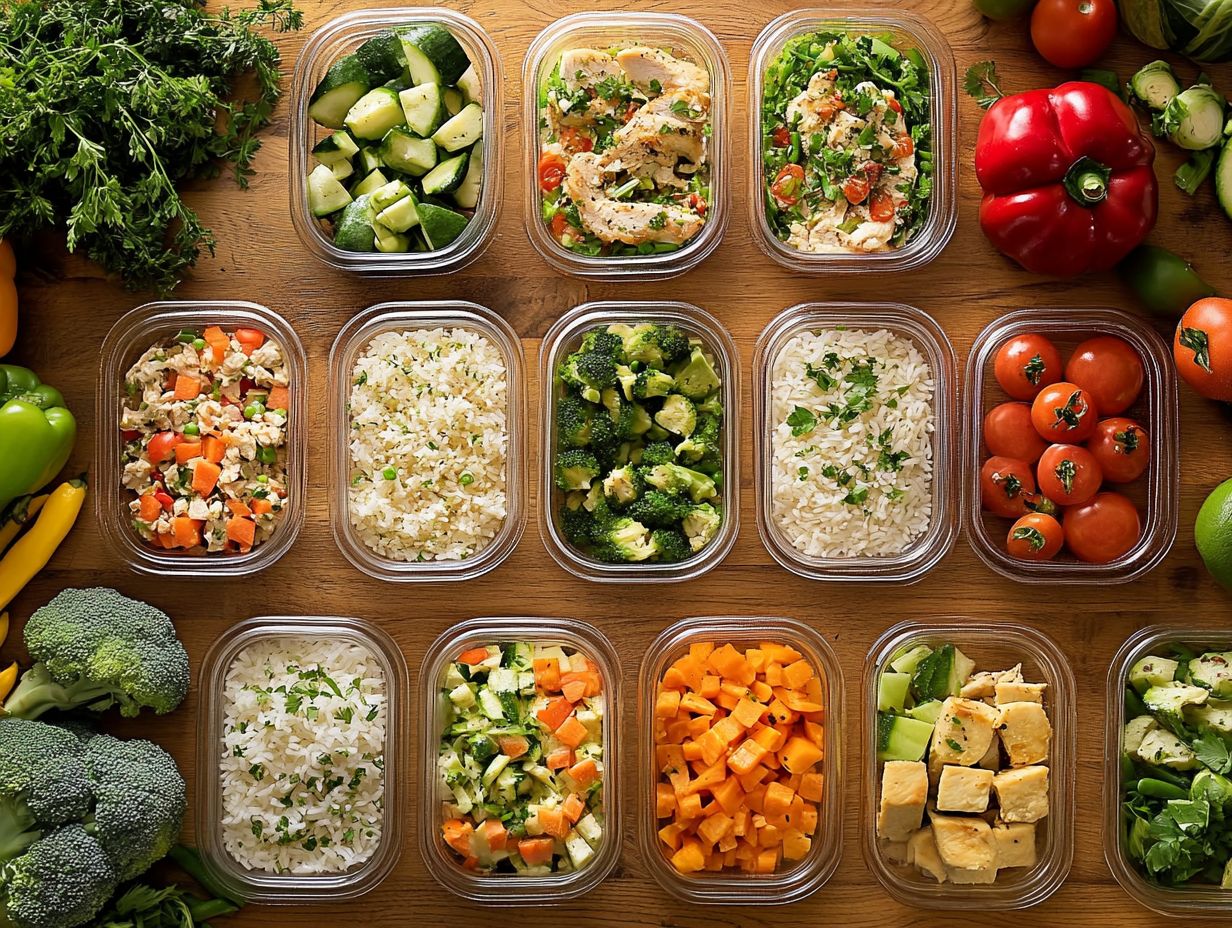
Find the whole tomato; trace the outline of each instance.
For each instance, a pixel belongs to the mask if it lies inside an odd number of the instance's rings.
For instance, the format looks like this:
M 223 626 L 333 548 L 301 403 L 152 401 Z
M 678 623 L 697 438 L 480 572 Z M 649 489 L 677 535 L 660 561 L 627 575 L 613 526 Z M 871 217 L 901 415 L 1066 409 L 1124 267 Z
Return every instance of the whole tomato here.
M 1079 344 L 1065 366 L 1065 380 L 1077 384 L 1090 393 L 1101 415 L 1118 415 L 1133 405 L 1141 391 L 1145 375 L 1142 361 L 1137 351 L 1122 339 L 1112 336 L 1097 336 Z
M 1040 0 L 1032 14 L 1030 30 L 1033 44 L 1040 55 L 1056 67 L 1068 69 L 1080 69 L 1092 64 L 1104 54 L 1116 34 L 1117 14 L 1114 0 Z
M 984 417 L 983 430 L 984 442 L 990 454 L 1017 459 L 1030 463 L 1036 462 L 1047 447 L 1047 443 L 1040 437 L 1033 426 L 1030 405 L 1024 402 L 1006 402 L 993 407 Z
M 981 470 L 981 499 L 983 508 L 1001 517 L 1016 519 L 1027 513 L 1026 498 L 1036 492 L 1035 479 L 1030 465 L 1024 461 L 1003 457 L 993 456 L 986 461 Z
M 1174 338 L 1173 353 L 1178 373 L 1197 393 L 1210 399 L 1232 403 L 1232 300 L 1212 297 L 1195 302 L 1184 314 L 1178 324 Z
M 1009 554 L 1022 560 L 1042 561 L 1051 559 L 1059 552 L 1063 544 L 1064 536 L 1061 524 L 1053 517 L 1046 514 L 1031 512 L 1016 521 L 1008 532 L 1006 549 Z
M 1128 483 L 1137 479 L 1146 469 L 1149 462 L 1150 450 L 1148 435 L 1144 428 L 1136 422 L 1127 418 L 1110 418 L 1101 421 L 1087 445 L 1088 449 L 1099 464 L 1105 480 L 1114 483 Z
M 1067 547 L 1080 560 L 1090 563 L 1103 564 L 1113 561 L 1127 553 L 1134 547 L 1140 537 L 1141 527 L 1139 514 L 1133 503 L 1123 495 L 1113 492 L 1101 492 L 1084 505 L 1071 507 L 1065 511 L 1062 522 Z
M 1047 441 L 1074 444 L 1082 443 L 1093 434 L 1098 422 L 1098 408 L 1090 394 L 1076 384 L 1063 381 L 1046 387 L 1035 399 L 1032 406 L 1032 419 L 1037 432 Z
M 994 373 L 1003 390 L 1013 399 L 1032 400 L 1042 388 L 1062 380 L 1062 364 L 1060 354 L 1051 341 L 1042 335 L 1027 333 L 1010 337 L 998 348 L 994 363 Z
M 1098 492 L 1103 481 L 1102 470 L 1096 459 L 1087 449 L 1076 445 L 1058 444 L 1049 447 L 1040 458 L 1037 473 L 1037 482 L 1040 492 L 1062 507 L 1084 504 Z

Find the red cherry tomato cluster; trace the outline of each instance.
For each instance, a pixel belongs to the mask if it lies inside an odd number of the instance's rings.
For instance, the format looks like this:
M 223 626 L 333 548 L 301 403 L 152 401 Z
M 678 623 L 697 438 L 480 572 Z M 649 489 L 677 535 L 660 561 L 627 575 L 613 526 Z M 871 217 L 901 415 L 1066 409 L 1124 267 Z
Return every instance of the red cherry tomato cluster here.
M 1080 561 L 1101 564 L 1115 560 L 1134 548 L 1142 529 L 1136 505 L 1123 494 L 1104 488 L 1136 481 L 1147 468 L 1150 451 L 1147 431 L 1141 424 L 1123 415 L 1136 401 L 1144 385 L 1144 366 L 1136 350 L 1118 337 L 1096 336 L 1081 343 L 1064 364 L 1055 344 L 1040 334 L 1021 334 L 1006 340 L 997 350 L 994 365 L 995 378 L 1011 400 L 992 407 L 983 418 L 983 440 L 989 454 L 981 469 L 981 505 L 992 514 L 1014 521 L 1007 535 L 1007 551 L 1018 559 L 1040 561 L 1052 559 L 1065 548 Z

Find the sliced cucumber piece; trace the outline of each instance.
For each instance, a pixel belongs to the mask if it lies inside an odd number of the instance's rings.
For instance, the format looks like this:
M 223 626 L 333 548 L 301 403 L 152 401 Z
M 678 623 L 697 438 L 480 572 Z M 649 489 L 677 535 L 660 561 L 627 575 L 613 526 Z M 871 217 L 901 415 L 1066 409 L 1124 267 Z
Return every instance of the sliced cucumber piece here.
M 373 84 L 379 84 L 399 77 L 403 74 L 405 63 L 399 38 L 393 31 L 386 31 L 364 42 L 355 53 L 370 75 Z
M 358 100 L 363 97 L 373 83 L 364 66 L 355 55 L 348 55 L 335 62 L 311 94 L 308 116 L 319 124 L 334 129 L 342 129 L 346 115 Z
M 374 169 L 353 187 L 351 191 L 351 195 L 357 198 L 369 194 L 382 187 L 388 183 L 388 178 L 378 169 Z
M 342 160 L 326 166 L 330 168 L 333 175 L 337 180 L 341 181 L 350 177 L 354 172 L 353 163 L 348 160 Z
M 380 157 L 378 147 L 368 147 L 360 150 L 357 160 L 357 168 L 361 174 L 366 175 L 383 166 L 383 162 Z
M 449 152 L 455 152 L 472 145 L 483 136 L 483 109 L 479 104 L 471 103 L 466 106 L 455 116 L 446 121 L 432 136 L 432 140 L 440 147 Z
M 467 152 L 463 153 L 440 163 L 423 178 L 422 185 L 424 193 L 429 196 L 440 196 L 457 188 L 463 180 L 469 156 Z
M 345 207 L 352 202 L 352 197 L 334 175 L 332 166 L 322 164 L 317 166 L 310 174 L 307 181 L 307 187 L 309 206 L 313 216 L 320 218 L 331 214 Z
M 381 139 L 391 128 L 404 124 L 404 118 L 397 92 L 387 87 L 377 87 L 364 94 L 346 114 L 345 123 L 355 137 L 367 140 Z
M 463 98 L 462 93 L 456 88 L 451 87 L 445 88 L 442 94 L 445 111 L 449 116 L 453 116 L 460 112 L 466 102 Z
M 460 184 L 453 192 L 453 199 L 458 206 L 467 209 L 475 209 L 480 197 L 484 171 L 483 142 L 481 140 L 474 145 L 470 151 L 465 175 Z
M 353 158 L 359 151 L 358 146 L 346 130 L 340 130 L 321 140 L 312 150 L 313 155 L 319 163 L 330 165 Z
M 365 194 L 357 198 L 345 207 L 335 226 L 334 239 L 335 246 L 343 250 L 359 252 L 372 252 L 375 246 L 375 232 L 371 220 L 371 207 L 369 195 Z
M 409 251 L 412 239 L 407 235 L 395 232 L 384 227 L 379 222 L 374 225 L 375 233 L 375 245 L 376 251 L 384 253 L 403 253 Z
M 465 102 L 482 104 L 482 88 L 476 68 L 471 64 L 458 80 L 456 85 L 463 95 Z
M 398 233 L 406 232 L 419 224 L 419 219 L 415 197 L 411 194 L 398 200 L 377 214 L 376 220 L 378 224 Z
M 418 177 L 428 173 L 437 163 L 437 147 L 430 139 L 420 138 L 402 127 L 396 127 L 387 133 L 379 148 L 379 156 L 382 163 L 395 170 Z
M 417 207 L 421 230 L 430 249 L 438 250 L 447 246 L 456 240 L 466 228 L 468 221 L 466 217 L 461 214 L 446 208 L 427 203 L 420 203 Z
M 370 200 L 374 215 L 400 200 L 411 195 L 411 191 L 407 184 L 400 180 L 393 180 L 374 191 L 370 195 Z
M 399 97 L 407 126 L 420 137 L 428 139 L 444 121 L 444 112 L 440 85 L 435 83 L 423 83 L 400 92 Z
M 469 58 L 461 45 L 448 29 L 434 22 L 409 26 L 398 30 L 403 54 L 408 66 L 412 80 L 416 84 L 432 82 L 445 85 L 455 85 L 470 64 Z

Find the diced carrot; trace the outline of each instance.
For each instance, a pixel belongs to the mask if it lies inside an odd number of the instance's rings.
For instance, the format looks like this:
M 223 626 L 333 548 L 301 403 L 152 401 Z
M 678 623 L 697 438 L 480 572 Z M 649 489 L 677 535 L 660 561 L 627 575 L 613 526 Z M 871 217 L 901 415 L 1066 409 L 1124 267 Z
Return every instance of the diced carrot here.
M 757 856 L 754 868 L 754 872 L 761 874 L 767 874 L 774 873 L 779 866 L 780 848 L 772 848 L 760 852 Z
M 272 503 L 267 499 L 254 499 L 251 504 L 251 512 L 255 515 L 262 515 L 272 512 Z
M 763 642 L 760 646 L 767 656 L 768 660 L 786 665 L 801 659 L 803 655 L 797 649 L 779 643 Z
M 758 722 L 766 711 L 764 706 L 747 699 L 742 699 L 737 704 L 736 708 L 732 711 L 733 718 L 746 729 L 750 728 Z
M 722 758 L 707 766 L 703 770 L 689 785 L 690 790 L 695 792 L 720 784 L 726 777 L 726 763 Z
M 797 829 L 789 828 L 784 833 L 782 847 L 783 856 L 785 860 L 794 861 L 804 859 L 810 851 L 812 842 L 810 838 Z
M 670 690 L 662 690 L 657 694 L 655 712 L 656 718 L 672 718 L 677 715 L 680 706 L 681 696 L 678 691 Z
M 778 730 L 768 727 L 753 735 L 755 741 L 763 747 L 769 752 L 777 752 L 785 742 L 785 737 Z
M 550 731 L 556 731 L 572 713 L 572 704 L 566 699 L 560 697 L 553 700 L 537 713 L 537 718 Z
M 776 698 L 770 703 L 769 710 L 771 716 L 776 723 L 782 723 L 793 724 L 797 719 L 796 713 L 787 706 L 780 698 Z M 786 691 L 779 688 L 775 693 L 786 693 Z
M 532 661 L 536 687 L 544 692 L 557 692 L 560 688 L 560 664 L 558 658 L 543 658 Z
M 235 330 L 234 335 L 237 341 L 240 343 L 241 349 L 246 355 L 250 355 L 265 342 L 265 334 L 256 329 L 240 327 Z
M 733 820 L 720 810 L 715 814 L 706 817 L 698 826 L 698 834 L 710 844 L 715 844 L 732 830 Z
M 230 340 L 219 326 L 210 326 L 203 331 L 203 338 L 212 351 L 210 361 L 213 366 L 220 366 L 224 361 L 230 346 Z
M 575 793 L 571 793 L 566 799 L 562 806 L 564 814 L 569 823 L 574 824 L 579 820 L 584 813 L 586 808 L 585 802 Z
M 764 669 L 766 661 L 765 653 L 759 648 L 748 648 L 745 653 L 745 658 L 757 673 L 761 673 Z
M 678 691 L 685 689 L 687 685 L 684 675 L 680 669 L 674 666 L 665 671 L 661 685 L 663 689 L 674 690 Z
M 200 442 L 182 442 L 174 447 L 176 464 L 182 465 L 193 459 L 201 456 L 202 446 Z
M 562 688 L 572 682 L 582 682 L 584 689 L 584 695 L 589 696 L 599 695 L 601 689 L 601 676 L 595 671 L 589 671 L 562 673 L 560 678 Z
M 815 833 L 817 827 L 819 814 L 816 805 L 809 805 L 804 808 L 799 817 L 797 824 L 800 831 L 807 835 L 811 835 Z
M 479 647 L 466 650 L 461 653 L 458 658 L 458 662 L 472 666 L 482 663 L 488 659 L 490 655 L 487 647 Z
M 545 759 L 545 764 L 549 770 L 557 770 L 569 767 L 573 764 L 574 758 L 573 751 L 565 746 L 554 750 L 547 755 Z
M 139 518 L 143 521 L 149 523 L 155 522 L 161 514 L 162 508 L 159 502 L 153 493 L 148 493 L 139 497 Z
M 517 844 L 518 854 L 528 866 L 537 866 L 550 863 L 554 854 L 555 841 L 551 838 L 541 837 L 539 838 L 528 838 L 519 840 Z
M 818 747 L 824 750 L 825 742 L 824 728 L 819 724 L 812 721 L 807 720 L 803 721 L 804 736 Z
M 787 813 L 791 806 L 792 801 L 795 797 L 795 793 L 787 786 L 778 782 L 773 782 L 767 785 L 765 800 L 765 815 L 783 815 Z
M 763 680 L 755 680 L 750 688 L 751 694 L 757 701 L 764 703 L 768 702 L 771 698 L 773 694 L 773 689 L 768 683 Z
M 670 784 L 660 783 L 656 783 L 656 818 L 670 818 L 674 812 L 676 804 L 675 793 Z
M 706 698 L 697 693 L 687 691 L 680 699 L 680 709 L 696 715 L 712 716 L 718 711 L 716 706 Z
M 707 660 L 707 664 L 725 679 L 747 686 L 752 683 L 757 675 L 745 657 L 729 643 L 713 651 Z
M 701 843 L 694 838 L 685 838 L 681 847 L 671 858 L 671 863 L 679 873 L 693 873 L 704 869 L 706 860 Z
M 672 822 L 659 829 L 657 833 L 661 841 L 674 851 L 678 849 L 681 845 L 681 835 L 686 830 L 685 826 L 677 822 Z
M 471 856 L 470 838 L 473 833 L 473 825 L 461 819 L 451 819 L 442 823 L 442 836 L 447 845 L 464 857 Z
M 562 809 L 545 807 L 541 806 L 537 815 L 539 823 L 545 833 L 553 837 L 563 839 L 569 834 L 570 824 L 566 819 Z
M 270 389 L 265 405 L 268 409 L 289 411 L 290 405 L 289 389 L 284 386 L 275 386 Z
M 588 758 L 575 764 L 568 769 L 568 774 L 570 778 L 578 788 L 583 790 L 588 788 L 597 781 L 599 776 L 597 764 L 593 759 Z
M 769 752 L 761 745 L 753 739 L 746 739 L 727 760 L 729 768 L 738 775 L 748 773 L 759 765 Z
M 179 373 L 176 377 L 173 395 L 173 400 L 184 401 L 195 399 L 201 392 L 201 383 L 199 379 L 191 375 Z
M 809 739 L 799 736 L 792 736 L 786 743 L 780 753 L 780 759 L 783 766 L 789 773 L 800 774 L 808 772 L 814 765 L 822 759 L 822 750 Z
M 688 732 L 690 737 L 697 738 L 705 734 L 709 729 L 712 716 L 697 716 L 689 721 L 688 726 Z
M 252 510 L 242 500 L 234 499 L 228 499 L 226 503 L 228 509 L 234 516 L 245 517 L 252 515 Z
M 787 708 L 796 713 L 801 713 L 821 711 L 824 707 L 819 703 L 815 702 L 808 698 L 807 694 L 785 688 L 779 688 L 774 691 L 778 701 L 782 702 Z
M 728 777 L 722 782 L 712 787 L 710 791 L 716 802 L 728 815 L 734 815 L 739 811 L 744 799 L 744 792 L 740 786 L 739 781 L 736 777 Z
M 574 716 L 569 716 L 555 731 L 556 738 L 569 747 L 576 748 L 588 737 L 588 729 Z
M 738 775 L 741 787 L 746 793 L 751 792 L 757 788 L 762 781 L 772 774 L 766 766 L 758 765 L 745 774 Z
M 744 727 L 731 716 L 719 720 L 714 725 L 711 730 L 722 739 L 725 746 L 729 745 L 744 735 Z
M 684 768 L 686 759 L 681 746 L 676 744 L 666 745 L 656 745 L 656 759 L 660 772 L 669 775 L 673 772 Z
M 823 775 L 818 772 L 810 772 L 804 774 L 801 778 L 801 784 L 798 792 L 800 796 L 806 800 L 813 802 L 820 802 L 823 794 Z
M 190 548 L 198 546 L 201 542 L 200 529 L 201 523 L 186 516 L 179 516 L 172 520 L 172 531 L 176 548 Z
M 496 852 L 503 851 L 507 846 L 508 833 L 503 823 L 498 818 L 488 818 L 479 826 L 479 834 L 490 850 Z
M 218 464 L 223 460 L 226 450 L 226 443 L 220 438 L 213 436 L 206 436 L 201 443 L 201 456 L 211 463 Z
M 498 742 L 501 754 L 509 757 L 515 759 L 526 754 L 529 749 L 529 743 L 525 737 L 518 735 L 504 735 L 498 737 Z
M 711 700 L 715 699 L 719 696 L 722 681 L 721 678 L 715 675 L 704 675 L 699 690 L 699 695 L 706 699 Z
M 683 795 L 677 792 L 676 798 L 677 804 L 676 816 L 677 820 L 682 822 L 701 817 L 702 813 L 702 797 L 696 792 Z
M 192 488 L 194 492 L 203 497 L 209 496 L 215 487 L 222 470 L 217 464 L 203 460 L 199 460 L 193 469 Z
M 704 664 L 708 657 L 715 649 L 715 644 L 712 642 L 695 642 L 690 644 L 689 653 L 690 657 L 700 663 Z
M 255 539 L 256 524 L 250 519 L 233 516 L 226 522 L 226 535 L 227 539 L 237 544 L 243 552 L 251 549 Z
M 702 679 L 705 674 L 705 665 L 704 658 L 699 658 L 691 651 L 688 656 L 677 661 L 675 666 L 680 669 L 686 688 L 695 691 L 700 689 Z
M 714 701 L 721 709 L 727 712 L 732 711 L 739 702 L 739 697 L 730 694 L 722 690 Z
M 715 729 L 710 729 L 694 742 L 700 746 L 702 760 L 708 764 L 713 763 L 726 754 L 727 744 Z
M 565 699 L 572 703 L 576 703 L 582 699 L 585 695 L 587 686 L 585 682 L 575 679 L 563 685 L 562 690 Z
M 788 665 L 784 669 L 784 680 L 786 685 L 793 689 L 802 689 L 814 675 L 812 665 L 806 660 L 801 659 Z
M 783 666 L 776 662 L 769 662 L 766 667 L 764 677 L 767 684 L 772 687 L 777 687 L 782 686 L 784 679 Z
M 705 760 L 703 744 L 699 741 L 695 740 L 688 740 L 683 745 L 684 758 L 689 762 Z M 722 754 L 717 754 L 712 760 L 716 758 Z

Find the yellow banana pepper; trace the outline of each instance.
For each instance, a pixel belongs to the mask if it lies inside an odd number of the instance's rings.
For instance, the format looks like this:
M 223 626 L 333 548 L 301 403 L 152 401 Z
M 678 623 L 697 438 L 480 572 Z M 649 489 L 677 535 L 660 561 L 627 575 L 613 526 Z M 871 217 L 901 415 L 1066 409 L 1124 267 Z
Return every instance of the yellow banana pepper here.
M 18 673 L 18 666 L 16 662 L 12 662 L 6 669 L 0 672 L 0 706 L 5 701 L 12 690 L 17 679 Z
M 82 507 L 86 494 L 86 483 L 84 477 L 67 481 L 59 486 L 49 497 L 33 527 L 16 542 L 0 562 L 0 609 L 5 608 L 37 573 L 46 565 L 73 525 Z
M 20 532 L 24 525 L 28 524 L 37 515 L 48 498 L 50 494 L 45 493 L 34 496 L 26 496 L 14 502 L 8 509 L 8 518 L 0 527 L 0 554 L 2 554 Z

